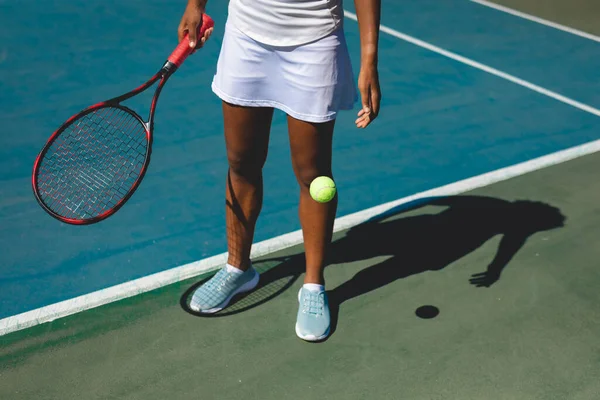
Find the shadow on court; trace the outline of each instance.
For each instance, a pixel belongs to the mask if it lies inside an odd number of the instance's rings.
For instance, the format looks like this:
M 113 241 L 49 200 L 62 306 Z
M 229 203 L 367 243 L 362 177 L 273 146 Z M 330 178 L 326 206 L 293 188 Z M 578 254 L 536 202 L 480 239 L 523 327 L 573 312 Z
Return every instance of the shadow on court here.
M 539 232 L 563 227 L 566 219 L 559 209 L 546 203 L 526 200 L 508 201 L 490 197 L 476 196 L 456 196 L 424 199 L 400 206 L 346 232 L 332 244 L 328 268 L 343 268 L 344 263 L 368 260 L 385 255 L 385 260 L 380 262 L 370 262 L 350 279 L 328 292 L 332 317 L 332 334 L 337 326 L 340 305 L 347 301 L 392 283 L 397 280 L 428 271 L 438 271 L 476 250 L 495 236 L 501 235 L 500 243 L 494 257 L 489 262 L 486 269 L 470 277 L 472 287 L 489 287 L 498 281 L 511 260 L 526 244 L 529 237 Z M 254 266 L 261 274 L 261 280 L 254 292 L 237 297 L 228 308 L 209 317 L 221 317 L 235 315 L 266 303 L 288 289 L 304 272 L 304 256 L 302 252 L 285 257 L 265 259 L 254 261 Z M 201 281 L 189 288 L 181 298 L 180 304 L 188 313 L 203 316 L 190 310 L 187 305 L 193 291 L 205 281 Z M 412 215 L 417 210 L 420 214 Z

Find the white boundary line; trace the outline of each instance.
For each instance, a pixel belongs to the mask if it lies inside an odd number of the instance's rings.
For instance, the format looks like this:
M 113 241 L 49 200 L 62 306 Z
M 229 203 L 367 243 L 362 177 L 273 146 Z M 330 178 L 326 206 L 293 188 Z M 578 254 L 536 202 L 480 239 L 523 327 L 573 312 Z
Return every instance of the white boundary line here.
M 227 254 L 223 253 L 212 257 L 157 273 L 64 301 L 6 318 L 0 320 L 0 336 L 120 300 L 140 294 L 216 270 L 226 262 Z M 423 197 L 454 195 L 502 181 L 540 169 L 600 151 L 600 140 L 598 140 L 508 167 L 423 192 L 336 219 L 334 226 L 335 232 L 353 227 L 397 206 Z M 382 25 L 380 30 L 403 40 L 518 84 L 572 106 L 600 117 L 600 110 L 594 108 L 568 98 L 518 78 L 397 31 Z M 299 230 L 257 243 L 252 248 L 252 259 L 302 243 L 302 232 Z M 356 14 L 345 11 L 346 17 L 357 20 Z
M 478 69 L 509 81 L 554 99 L 571 106 L 600 117 L 600 110 L 534 84 L 509 74 L 457 54 L 441 48 L 388 27 L 380 24 L 380 31 L 384 32 L 390 35 L 418 46 Z M 357 16 L 351 12 L 345 11 L 346 17 L 357 21 Z
M 484 0 L 469 0 L 469 1 L 510 14 L 541 24 L 575 35 L 600 43 L 600 37 L 589 33 L 585 32 L 560 24 L 526 13 L 491 2 Z
M 223 253 L 215 256 L 94 292 L 0 320 L 0 336 L 110 303 L 130 297 L 216 270 L 226 262 L 227 254 Z M 541 169 L 600 151 L 600 139 L 591 142 L 487 173 L 413 195 L 335 219 L 334 231 L 338 232 L 358 225 L 397 206 L 422 198 L 455 195 L 486 186 Z M 302 243 L 302 232 L 299 230 L 257 243 L 252 248 L 252 259 Z

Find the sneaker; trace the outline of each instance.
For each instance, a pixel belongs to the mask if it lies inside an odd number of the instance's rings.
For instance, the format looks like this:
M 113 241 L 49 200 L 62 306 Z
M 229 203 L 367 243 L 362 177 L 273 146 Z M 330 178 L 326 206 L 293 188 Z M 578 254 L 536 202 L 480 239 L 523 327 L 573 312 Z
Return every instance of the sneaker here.
M 325 291 L 312 291 L 303 287 L 298 292 L 299 307 L 295 329 L 298 337 L 307 341 L 319 341 L 324 339 L 329 335 L 330 329 L 330 315 L 327 295 Z
M 243 273 L 229 272 L 225 266 L 208 281 L 195 291 L 192 298 L 189 306 L 193 311 L 208 314 L 216 313 L 226 307 L 235 295 L 252 290 L 256 287 L 259 281 L 259 273 L 252 267 Z

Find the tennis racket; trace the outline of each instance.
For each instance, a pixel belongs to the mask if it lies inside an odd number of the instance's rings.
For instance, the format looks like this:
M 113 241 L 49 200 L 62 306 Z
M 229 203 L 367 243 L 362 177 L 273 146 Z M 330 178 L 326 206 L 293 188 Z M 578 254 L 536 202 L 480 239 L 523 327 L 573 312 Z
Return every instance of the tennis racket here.
M 114 214 L 134 193 L 146 173 L 150 160 L 154 126 L 154 117 L 158 98 L 163 87 L 169 78 L 194 50 L 189 45 L 186 35 L 169 57 L 161 69 L 144 84 L 118 97 L 90 106 L 71 117 L 53 133 L 35 160 L 32 178 L 33 191 L 38 202 L 47 213 L 65 223 L 79 225 L 96 223 Z M 146 121 L 136 112 L 121 103 L 143 92 L 152 86 L 158 82 L 150 107 L 149 115 Z M 214 21 L 204 13 L 202 24 L 198 28 L 198 38 L 202 38 L 206 30 L 214 26 Z

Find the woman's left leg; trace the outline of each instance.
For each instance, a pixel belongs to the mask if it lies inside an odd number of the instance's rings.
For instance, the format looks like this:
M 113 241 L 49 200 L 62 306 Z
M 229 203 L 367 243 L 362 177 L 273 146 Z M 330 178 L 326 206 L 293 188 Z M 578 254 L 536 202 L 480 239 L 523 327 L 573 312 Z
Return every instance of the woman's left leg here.
M 312 180 L 319 176 L 328 176 L 332 178 L 332 140 L 335 121 L 331 121 L 324 123 L 311 123 L 288 117 L 288 126 L 293 169 L 300 187 L 299 216 L 302 229 L 305 248 L 306 266 L 306 274 L 304 282 L 309 283 L 324 285 L 323 271 L 327 249 L 331 241 L 333 225 L 337 208 L 337 195 L 328 203 L 319 203 L 310 197 L 309 188 Z
M 337 206 L 337 194 L 329 203 L 319 203 L 311 198 L 309 190 L 312 180 L 319 176 L 328 176 L 332 178 L 331 164 L 332 158 L 332 140 L 334 125 L 334 121 L 319 124 L 301 121 L 288 116 L 288 124 L 293 168 L 300 187 L 299 216 L 302 228 L 305 248 L 306 272 L 304 283 L 298 295 L 299 305 L 295 330 L 298 337 L 308 341 L 319 341 L 324 339 L 330 334 L 330 316 L 327 295 L 325 289 L 324 271 L 327 251 L 332 238 L 332 232 Z

